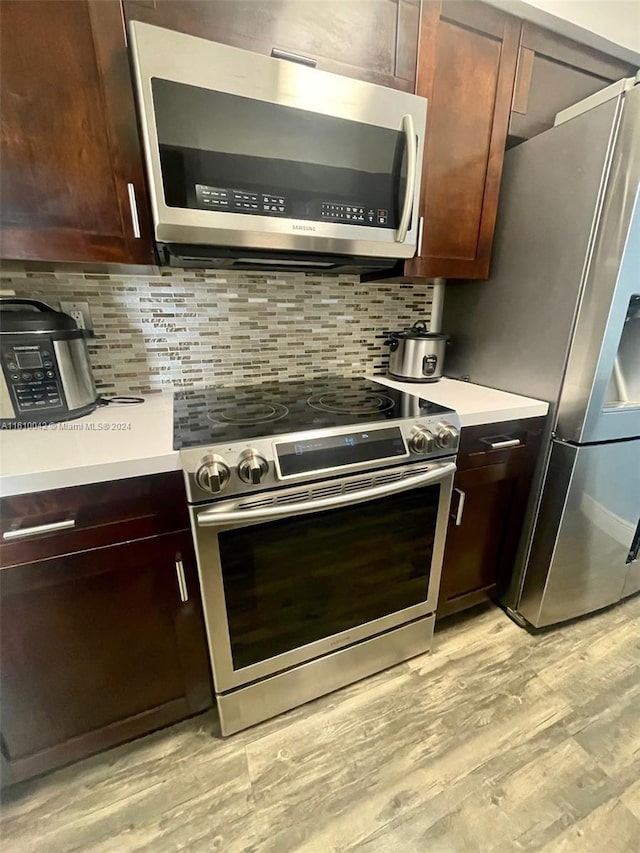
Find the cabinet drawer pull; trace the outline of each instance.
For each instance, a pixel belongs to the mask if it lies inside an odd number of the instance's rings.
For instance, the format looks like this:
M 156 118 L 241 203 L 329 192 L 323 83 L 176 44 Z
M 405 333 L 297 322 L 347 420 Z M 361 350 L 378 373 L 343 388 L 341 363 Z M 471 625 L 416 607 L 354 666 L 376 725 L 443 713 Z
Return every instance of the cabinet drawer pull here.
M 466 493 L 460 489 L 454 488 L 454 492 L 458 494 L 458 505 L 456 513 L 450 513 L 450 517 L 455 520 L 455 526 L 461 526 L 462 522 L 463 514 L 466 497 Z
M 10 540 L 29 537 L 29 536 L 40 535 L 63 530 L 74 528 L 76 523 L 74 519 L 67 519 L 67 520 L 7 531 L 3 533 L 3 540 Z
M 135 188 L 133 183 L 129 182 L 127 185 L 130 205 L 133 233 L 135 239 L 140 239 L 141 237 L 136 197 Z
M 288 51 L 273 47 L 271 51 L 271 57 L 273 58 L 282 59 L 304 65 L 308 67 L 315 68 L 318 62 L 314 59 Z
M 181 602 L 188 602 L 189 597 L 182 559 L 176 559 L 175 563 L 178 586 Z
M 495 441 L 485 440 L 485 441 L 489 446 L 492 450 L 503 449 L 522 445 L 520 439 L 510 439 L 508 440 Z

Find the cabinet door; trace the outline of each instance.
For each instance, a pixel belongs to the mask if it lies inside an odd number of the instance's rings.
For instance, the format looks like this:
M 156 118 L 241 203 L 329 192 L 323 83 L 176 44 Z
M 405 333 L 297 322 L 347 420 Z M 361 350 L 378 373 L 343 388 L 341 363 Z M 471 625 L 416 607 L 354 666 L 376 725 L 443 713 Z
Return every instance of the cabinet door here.
M 628 64 L 528 23 L 524 22 L 522 26 L 516 79 L 509 130 L 510 145 L 541 133 L 553 126 L 555 116 L 558 112 L 618 80 L 635 74 L 635 69 Z
M 466 428 L 462 430 L 444 557 L 437 613 L 439 617 L 460 611 L 504 592 L 510 580 L 521 534 L 545 422 L 544 417 Z
M 429 99 L 427 138 L 425 148 L 420 214 L 423 218 L 422 240 L 415 258 L 405 264 L 405 275 L 485 279 L 488 275 L 515 70 L 520 25 L 518 20 L 482 3 L 471 0 L 444 0 L 440 11 L 438 3 L 425 0 L 421 27 L 416 93 Z
M 2 174 L 0 216 L 1 231 L 0 256 L 9 259 L 77 262 L 153 263 L 153 253 L 122 15 L 118 0 L 43 0 L 1 0 L 1 142 Z
M 440 588 L 438 611 L 439 617 L 464 609 L 490 597 L 496 587 L 498 569 L 502 558 L 510 520 L 510 511 L 517 483 L 517 472 L 506 473 L 504 465 L 490 465 L 471 470 L 456 473 Z
M 416 0 L 323 0 L 319 2 L 306 2 L 298 0 L 179 0 L 125 0 L 124 6 L 127 17 L 269 55 L 273 48 L 302 55 L 317 62 L 317 68 L 412 92 L 415 78 L 420 2 Z
M 2 748 L 11 781 L 16 781 L 111 746 L 194 714 L 211 704 L 210 677 L 195 560 L 188 530 L 7 568 L 1 570 L 1 612 Z M 180 562 L 184 572 L 184 583 L 178 576 Z

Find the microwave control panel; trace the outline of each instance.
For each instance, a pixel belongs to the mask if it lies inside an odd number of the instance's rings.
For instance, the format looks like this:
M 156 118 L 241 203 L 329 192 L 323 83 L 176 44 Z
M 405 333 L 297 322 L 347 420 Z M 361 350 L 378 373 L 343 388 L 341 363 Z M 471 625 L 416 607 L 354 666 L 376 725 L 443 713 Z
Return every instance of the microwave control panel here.
M 215 209 L 226 212 L 249 213 L 260 215 L 287 215 L 287 201 L 284 196 L 259 193 L 243 190 L 221 188 L 195 184 L 197 202 L 205 208 Z
M 35 415 L 40 411 L 49 411 L 59 409 L 63 406 L 63 398 L 51 341 L 47 340 L 31 345 L 7 342 L 2 344 L 2 370 L 8 386 L 17 415 Z
M 217 187 L 196 183 L 195 188 L 196 203 L 200 208 L 232 213 L 240 213 L 264 216 L 272 216 L 315 221 L 339 222 L 344 224 L 386 228 L 393 227 L 389 220 L 389 210 L 385 208 L 375 208 L 368 205 L 356 203 L 351 204 L 327 200 L 296 203 L 285 195 L 264 193 L 238 189 Z
M 344 222 L 347 224 L 361 224 L 371 226 L 387 226 L 389 219 L 389 210 L 381 208 L 375 209 L 360 205 L 347 205 L 340 203 L 326 202 L 322 202 L 321 209 L 321 215 L 323 219 L 327 219 L 334 221 Z

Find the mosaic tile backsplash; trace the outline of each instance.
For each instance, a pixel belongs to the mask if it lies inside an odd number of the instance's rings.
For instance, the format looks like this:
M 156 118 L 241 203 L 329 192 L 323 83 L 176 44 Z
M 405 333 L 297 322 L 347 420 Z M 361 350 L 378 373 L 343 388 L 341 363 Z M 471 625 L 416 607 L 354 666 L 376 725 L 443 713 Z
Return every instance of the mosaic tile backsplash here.
M 265 379 L 301 379 L 330 374 L 348 375 L 385 374 L 389 354 L 384 344 L 388 332 L 409 327 L 417 319 L 429 319 L 432 292 L 428 284 L 362 283 L 354 276 L 333 277 L 300 273 L 264 274 L 199 270 L 161 270 L 157 276 L 16 272 L 1 274 L 0 290 L 15 290 L 16 296 L 38 298 L 57 307 L 60 301 L 88 302 L 96 336 L 89 349 L 96 384 L 102 393 L 147 393 L 179 387 L 252 384 Z

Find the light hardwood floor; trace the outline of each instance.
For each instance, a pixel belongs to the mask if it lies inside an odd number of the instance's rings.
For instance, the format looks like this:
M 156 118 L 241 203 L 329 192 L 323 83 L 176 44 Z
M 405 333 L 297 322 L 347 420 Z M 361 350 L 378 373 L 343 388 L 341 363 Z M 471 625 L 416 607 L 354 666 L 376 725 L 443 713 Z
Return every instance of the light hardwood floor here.
M 219 739 L 213 712 L 9 790 L 3 797 L 2 851 L 110 851 L 229 851 L 401 853 L 510 853 L 514 851 L 621 853 L 640 851 L 640 596 L 608 611 L 534 637 L 516 626 L 494 607 L 444 628 L 436 636 L 434 651 L 226 740 Z

